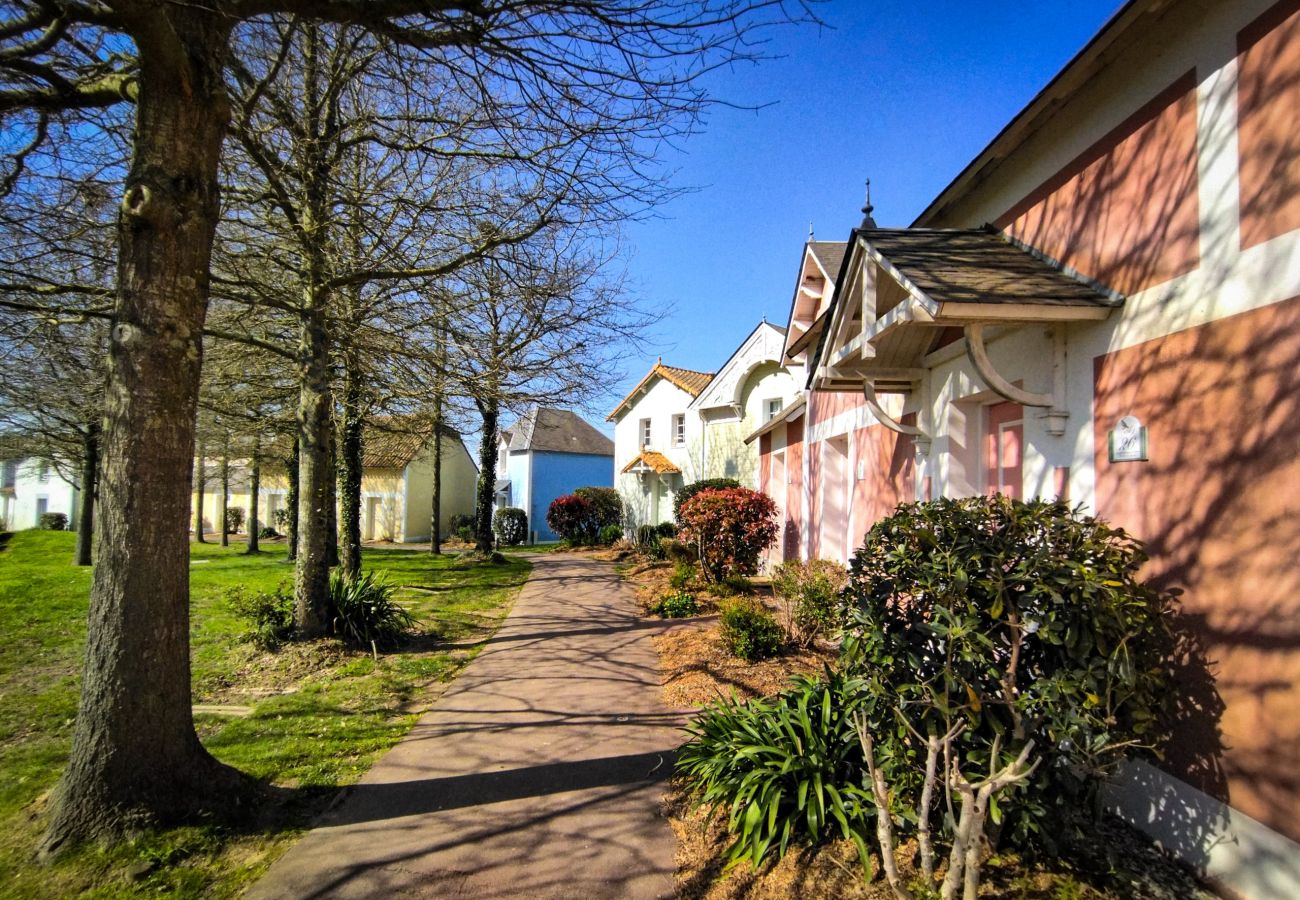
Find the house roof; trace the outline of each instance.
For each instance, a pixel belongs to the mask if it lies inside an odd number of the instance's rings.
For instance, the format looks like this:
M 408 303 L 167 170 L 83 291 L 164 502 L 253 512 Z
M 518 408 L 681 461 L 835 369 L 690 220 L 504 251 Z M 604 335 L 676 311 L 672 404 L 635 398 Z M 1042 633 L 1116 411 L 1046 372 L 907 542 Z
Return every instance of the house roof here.
M 614 442 L 571 410 L 534 406 L 527 412 L 509 429 L 511 450 L 525 450 L 609 456 L 614 456 Z
M 816 259 L 831 281 L 835 280 L 847 251 L 848 243 L 841 241 L 810 241 L 807 245 L 808 249 Z
M 363 469 L 403 469 L 428 445 L 433 436 L 433 425 L 427 418 L 413 415 L 373 416 L 366 423 L 363 444 Z M 463 443 L 461 436 L 456 430 L 444 425 L 442 432 L 444 438 Z
M 1103 319 L 1124 301 L 1122 296 L 994 229 L 866 229 L 855 230 L 853 246 L 828 310 L 830 320 L 820 334 L 809 368 L 808 386 L 834 390 L 859 390 L 864 381 L 911 383 L 925 356 L 943 336 L 943 326 L 961 327 L 1000 323 L 1013 325 L 1036 321 L 1075 321 Z M 853 289 L 853 280 L 865 265 L 874 265 L 883 273 L 868 292 Z
M 742 354 L 757 341 L 762 341 L 766 335 L 775 335 L 782 343 L 787 334 L 787 329 L 763 319 L 742 341 L 699 393 L 691 404 L 692 408 L 709 408 L 710 393 L 714 393 L 715 386 L 720 388 L 734 371 L 733 366 L 740 359 Z M 780 365 L 781 361 L 780 342 L 774 355 L 763 349 L 762 359 L 752 364 L 773 363 Z M 739 398 L 728 393 L 725 404 L 739 403 Z M 738 390 L 742 385 L 738 382 L 733 389 Z M 717 400 L 716 394 L 712 399 Z
M 633 459 L 620 471 L 624 474 L 637 470 L 652 472 L 658 474 L 680 474 L 681 470 L 665 456 L 662 453 L 646 450 Z
M 749 444 L 763 435 L 768 433 L 780 426 L 800 418 L 804 413 L 807 402 L 806 394 L 801 396 L 766 423 L 744 438 L 744 443 Z
M 856 232 L 875 251 L 936 303 L 1031 304 L 1065 306 L 1119 306 L 1119 296 L 993 229 L 863 229 Z
M 612 421 L 626 409 L 638 394 L 648 386 L 655 377 L 660 377 L 694 397 L 698 396 L 713 378 L 715 373 L 697 371 L 664 365 L 660 359 L 647 374 L 618 404 L 607 417 L 607 421 Z

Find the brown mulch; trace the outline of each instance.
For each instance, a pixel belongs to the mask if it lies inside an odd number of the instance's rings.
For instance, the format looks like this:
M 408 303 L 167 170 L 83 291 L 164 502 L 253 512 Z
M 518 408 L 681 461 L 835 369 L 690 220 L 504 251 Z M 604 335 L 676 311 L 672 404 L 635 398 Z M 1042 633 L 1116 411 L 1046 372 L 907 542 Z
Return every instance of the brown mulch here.
M 894 894 L 873 860 L 873 871 L 868 879 L 853 843 L 843 839 L 815 847 L 792 847 L 783 859 L 768 862 L 757 871 L 745 861 L 726 872 L 724 862 L 730 840 L 723 816 L 693 807 L 682 783 L 674 779 L 662 809 L 677 838 L 677 896 L 686 900 L 858 900 L 892 900 Z M 1117 820 L 1107 819 L 1068 862 L 1059 859 L 1030 864 L 1010 853 L 991 857 L 983 866 L 980 897 L 1034 900 L 1051 898 L 1165 900 L 1215 897 L 1179 864 L 1166 857 L 1144 837 Z M 817 673 L 837 655 L 828 642 L 808 650 L 793 650 L 773 659 L 749 663 L 731 656 L 720 643 L 717 614 L 687 619 L 654 639 L 663 675 L 663 700 L 674 709 L 698 708 L 711 701 L 734 694 L 744 699 L 772 695 L 787 687 L 792 675 Z M 668 562 L 636 561 L 622 573 L 635 587 L 644 609 L 674 590 L 669 582 L 675 566 Z M 913 883 L 921 875 L 914 865 L 915 842 L 902 846 L 896 856 L 903 881 Z M 767 586 L 759 583 L 757 599 L 783 620 L 783 611 Z M 715 605 L 707 594 L 693 590 L 702 606 Z
M 787 687 L 792 675 L 817 673 L 836 656 L 828 649 L 792 650 L 779 657 L 752 663 L 736 658 L 722 645 L 718 631 L 718 616 L 695 619 L 654 638 L 663 674 L 663 699 L 672 708 L 696 708 L 721 697 L 736 695 L 743 699 L 774 694 Z

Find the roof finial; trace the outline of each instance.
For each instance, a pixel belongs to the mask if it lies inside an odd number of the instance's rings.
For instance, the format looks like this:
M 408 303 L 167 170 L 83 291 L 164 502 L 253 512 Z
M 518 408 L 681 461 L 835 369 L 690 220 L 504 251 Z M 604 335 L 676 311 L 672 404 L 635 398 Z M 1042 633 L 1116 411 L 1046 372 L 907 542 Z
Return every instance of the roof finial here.
M 870 185 L 870 179 L 868 178 L 865 183 L 865 201 L 861 211 L 864 217 L 860 228 L 874 228 L 878 227 L 872 215 L 874 208 L 871 202 Z
M 813 222 L 810 220 L 808 236 L 808 242 L 811 243 L 815 241 Z

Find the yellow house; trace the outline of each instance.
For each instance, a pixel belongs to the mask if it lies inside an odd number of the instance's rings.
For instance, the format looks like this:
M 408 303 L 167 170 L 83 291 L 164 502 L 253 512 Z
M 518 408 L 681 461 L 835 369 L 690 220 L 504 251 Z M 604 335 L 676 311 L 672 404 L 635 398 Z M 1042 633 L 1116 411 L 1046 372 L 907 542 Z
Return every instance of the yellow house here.
M 365 432 L 361 506 L 361 532 L 363 541 L 419 542 L 430 540 L 434 463 L 432 427 L 396 417 L 375 418 Z M 478 470 L 459 433 L 446 428 L 442 442 L 442 488 L 440 530 L 443 536 L 449 535 L 452 515 L 473 513 Z M 289 483 L 281 466 L 263 465 L 259 495 L 259 520 L 281 530 Z M 221 490 L 221 460 L 207 459 L 205 463 L 206 485 L 203 497 L 204 532 L 216 532 L 220 518 Z M 251 507 L 248 460 L 231 460 L 228 508 L 243 509 L 246 517 Z M 199 495 L 196 488 L 191 513 L 191 524 Z M 246 520 L 241 531 L 247 531 L 249 524 Z

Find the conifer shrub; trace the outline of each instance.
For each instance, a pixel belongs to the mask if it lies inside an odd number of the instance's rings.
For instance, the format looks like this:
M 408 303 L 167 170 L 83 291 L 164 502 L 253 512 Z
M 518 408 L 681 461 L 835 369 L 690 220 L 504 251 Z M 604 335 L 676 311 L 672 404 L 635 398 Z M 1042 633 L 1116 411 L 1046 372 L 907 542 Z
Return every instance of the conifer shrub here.
M 528 530 L 526 512 L 520 508 L 510 507 L 504 507 L 494 512 L 493 526 L 495 534 L 502 544 L 509 546 L 518 546 L 526 541 Z

